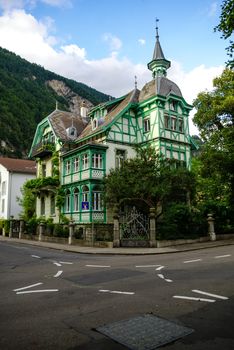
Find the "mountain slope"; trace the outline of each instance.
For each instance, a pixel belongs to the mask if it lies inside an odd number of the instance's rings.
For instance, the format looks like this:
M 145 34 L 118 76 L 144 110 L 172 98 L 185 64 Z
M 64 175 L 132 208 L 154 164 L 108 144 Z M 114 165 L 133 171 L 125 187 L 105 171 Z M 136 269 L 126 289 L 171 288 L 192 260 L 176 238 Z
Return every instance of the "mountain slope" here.
M 39 65 L 33 64 L 12 53 L 7 50 L 0 48 L 0 155 L 12 157 L 26 157 L 30 148 L 37 124 L 46 116 L 52 112 L 55 108 L 56 100 L 59 104 L 59 109 L 69 110 L 79 113 L 80 104 L 84 101 L 88 107 L 107 101 L 110 97 L 82 83 L 69 79 L 65 78 L 45 69 Z

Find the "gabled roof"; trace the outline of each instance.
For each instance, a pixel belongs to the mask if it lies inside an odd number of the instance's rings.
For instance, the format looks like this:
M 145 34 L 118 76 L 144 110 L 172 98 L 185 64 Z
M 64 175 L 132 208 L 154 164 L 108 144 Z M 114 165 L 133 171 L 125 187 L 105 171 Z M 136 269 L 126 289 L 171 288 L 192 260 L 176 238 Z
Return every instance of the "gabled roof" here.
M 36 174 L 36 162 L 34 161 L 29 160 L 19 159 L 10 158 L 0 157 L 0 164 L 5 167 L 8 171 L 12 172 L 30 174 Z
M 102 131 L 102 130 L 107 128 L 118 115 L 124 110 L 125 110 L 128 105 L 132 103 L 136 103 L 138 101 L 138 97 L 140 92 L 138 89 L 134 89 L 134 90 L 130 92 L 126 95 L 124 99 L 120 99 L 120 102 L 112 108 L 102 121 L 102 122 L 97 128 L 93 130 L 91 122 L 90 122 L 80 135 L 77 141 L 78 141 L 83 138 Z

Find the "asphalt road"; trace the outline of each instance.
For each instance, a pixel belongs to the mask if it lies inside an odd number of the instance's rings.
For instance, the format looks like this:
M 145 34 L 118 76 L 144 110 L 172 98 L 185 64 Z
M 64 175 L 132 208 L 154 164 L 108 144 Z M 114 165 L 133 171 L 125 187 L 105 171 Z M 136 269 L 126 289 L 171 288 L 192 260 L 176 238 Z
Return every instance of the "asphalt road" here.
M 190 334 L 162 347 L 171 350 L 217 349 L 228 350 L 234 349 L 234 246 L 226 246 L 187 252 L 141 256 L 114 256 L 77 254 L 14 243 L 0 242 L 0 349 L 34 350 L 40 349 L 119 350 L 127 348 L 95 330 L 101 326 L 143 315 L 151 314 L 187 327 L 194 331 Z

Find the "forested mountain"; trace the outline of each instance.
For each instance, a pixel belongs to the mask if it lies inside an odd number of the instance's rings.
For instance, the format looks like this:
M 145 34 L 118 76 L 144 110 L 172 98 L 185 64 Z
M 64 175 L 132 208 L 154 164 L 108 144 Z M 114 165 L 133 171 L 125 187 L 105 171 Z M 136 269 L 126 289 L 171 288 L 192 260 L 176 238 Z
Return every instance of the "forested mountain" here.
M 45 69 L 38 65 L 30 63 L 19 56 L 0 47 L 0 155 L 11 157 L 27 157 L 36 128 L 38 123 L 55 109 L 56 101 L 58 101 L 58 108 L 64 110 L 74 111 L 79 113 L 80 104 L 84 101 L 88 107 L 89 107 L 108 100 L 109 96 L 98 91 L 82 83 L 69 79 L 65 78 Z

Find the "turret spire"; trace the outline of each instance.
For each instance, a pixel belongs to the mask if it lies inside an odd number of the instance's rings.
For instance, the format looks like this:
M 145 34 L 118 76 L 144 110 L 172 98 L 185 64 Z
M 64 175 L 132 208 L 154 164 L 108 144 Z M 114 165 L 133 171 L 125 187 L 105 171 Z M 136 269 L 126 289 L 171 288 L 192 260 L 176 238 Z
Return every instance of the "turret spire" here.
M 170 66 L 170 61 L 166 60 L 163 53 L 160 43 L 159 39 L 158 26 L 159 19 L 157 17 L 156 19 L 156 41 L 153 56 L 152 61 L 148 63 L 148 68 L 152 71 L 153 75 L 153 79 L 154 78 L 157 76 L 166 76 L 167 72 L 166 73 L 167 70 Z

